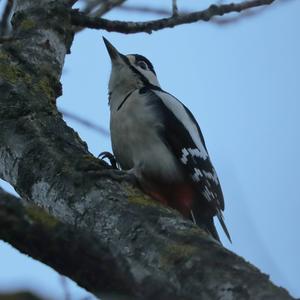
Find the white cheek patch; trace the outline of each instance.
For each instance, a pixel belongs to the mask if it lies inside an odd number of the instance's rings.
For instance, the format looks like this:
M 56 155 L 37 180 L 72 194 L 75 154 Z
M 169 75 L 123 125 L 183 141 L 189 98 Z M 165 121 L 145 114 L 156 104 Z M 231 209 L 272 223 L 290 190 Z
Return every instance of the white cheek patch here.
M 132 55 L 127 55 L 127 57 L 131 65 L 134 65 L 135 61 L 135 57 Z
M 147 78 L 150 83 L 151 84 L 155 86 L 160 87 L 160 85 L 157 78 L 153 72 L 149 70 L 145 70 L 140 67 L 135 66 L 136 69 Z
M 127 55 L 127 57 L 132 67 L 134 68 L 146 78 L 149 82 L 151 84 L 155 86 L 160 87 L 160 85 L 156 76 L 151 70 L 147 70 L 143 69 L 140 67 L 136 65 L 136 58 L 133 56 L 135 55 Z

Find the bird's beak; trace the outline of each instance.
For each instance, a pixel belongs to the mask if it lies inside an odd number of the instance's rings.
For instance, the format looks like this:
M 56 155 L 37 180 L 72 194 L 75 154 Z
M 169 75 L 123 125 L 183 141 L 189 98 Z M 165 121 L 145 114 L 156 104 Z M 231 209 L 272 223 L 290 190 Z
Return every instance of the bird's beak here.
M 104 37 L 103 36 L 103 40 L 104 42 L 106 47 L 112 62 L 117 62 L 120 58 L 121 60 L 122 55 L 123 54 L 119 53 L 117 49 Z

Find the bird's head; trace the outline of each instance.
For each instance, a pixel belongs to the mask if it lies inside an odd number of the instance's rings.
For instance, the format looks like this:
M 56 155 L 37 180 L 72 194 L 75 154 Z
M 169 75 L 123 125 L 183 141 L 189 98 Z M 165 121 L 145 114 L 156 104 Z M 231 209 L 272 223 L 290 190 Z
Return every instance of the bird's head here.
M 122 94 L 125 94 L 135 89 L 138 89 L 148 85 L 160 87 L 152 64 L 146 57 L 136 54 L 122 55 L 108 40 L 103 37 L 104 42 L 108 52 L 111 59 L 112 67 L 109 83 L 109 92 L 111 93 L 115 91 Z

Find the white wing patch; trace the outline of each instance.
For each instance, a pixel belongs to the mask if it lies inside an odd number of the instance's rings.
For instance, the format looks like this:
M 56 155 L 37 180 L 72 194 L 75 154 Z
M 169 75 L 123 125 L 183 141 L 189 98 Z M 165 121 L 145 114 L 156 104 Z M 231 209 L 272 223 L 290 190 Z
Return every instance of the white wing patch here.
M 212 180 L 218 185 L 219 183 L 217 175 L 213 167 L 213 173 L 202 170 L 204 171 L 202 171 L 205 177 Z
M 190 148 L 183 148 L 182 150 L 182 154 L 181 161 L 183 164 L 187 164 L 188 160 L 188 155 L 194 156 L 195 157 L 199 157 L 203 159 L 204 161 L 207 157 L 207 154 L 200 151 L 199 149 L 195 148 L 194 149 Z
M 200 154 L 198 154 L 200 158 L 201 156 L 204 160 L 208 158 L 208 154 L 203 144 L 199 135 L 197 127 L 186 111 L 184 107 L 181 102 L 171 95 L 160 91 L 154 90 L 153 91 L 173 113 L 176 117 L 184 126 L 186 128 L 198 149 L 190 149 L 194 151 L 198 150 Z
M 188 149 L 184 148 L 183 150 L 182 148 L 182 154 L 181 161 L 183 164 L 187 164 L 188 160 L 187 155 L 188 157 L 189 153 Z
M 207 200 L 210 201 L 214 200 L 216 198 L 215 194 L 208 189 L 206 185 L 204 188 L 204 191 L 202 193 Z
M 200 181 L 200 177 L 203 177 L 203 175 L 201 171 L 197 168 L 194 168 L 194 174 L 191 176 L 194 181 L 198 182 Z
M 204 160 L 208 157 L 207 153 L 204 147 L 203 148 L 202 150 L 204 149 L 204 153 L 203 151 L 200 150 L 202 149 L 193 148 L 195 149 L 189 148 L 188 149 L 189 153 L 193 156 L 202 158 Z

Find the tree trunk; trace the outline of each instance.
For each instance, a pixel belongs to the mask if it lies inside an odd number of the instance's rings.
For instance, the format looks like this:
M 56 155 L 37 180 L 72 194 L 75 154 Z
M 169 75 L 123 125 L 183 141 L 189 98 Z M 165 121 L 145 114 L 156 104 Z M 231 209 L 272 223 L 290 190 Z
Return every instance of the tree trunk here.
M 96 294 L 106 290 L 118 290 L 142 299 L 273 299 L 292 299 L 286 291 L 273 285 L 266 276 L 253 266 L 215 242 L 200 229 L 171 209 L 165 207 L 146 196 L 119 172 L 109 169 L 105 163 L 92 156 L 88 151 L 86 145 L 72 129 L 67 127 L 56 107 L 56 97 L 62 92 L 59 80 L 62 70 L 65 56 L 69 51 L 73 36 L 71 18 L 70 1 L 32 0 L 19 0 L 16 4 L 13 20 L 14 39 L 0 44 L 0 142 L 0 177 L 13 185 L 24 201 L 40 207 L 52 217 L 33 218 L 20 202 L 0 201 L 1 223 L 0 237 L 34 257 L 41 260 L 77 281 L 81 285 Z M 46 247 L 38 243 L 44 234 L 47 238 Z M 49 219 L 56 220 L 54 229 Z M 22 232 L 29 238 L 20 239 Z M 37 233 L 36 223 L 42 231 Z M 70 254 L 71 262 L 65 259 Z M 76 267 L 71 268 L 73 260 Z

